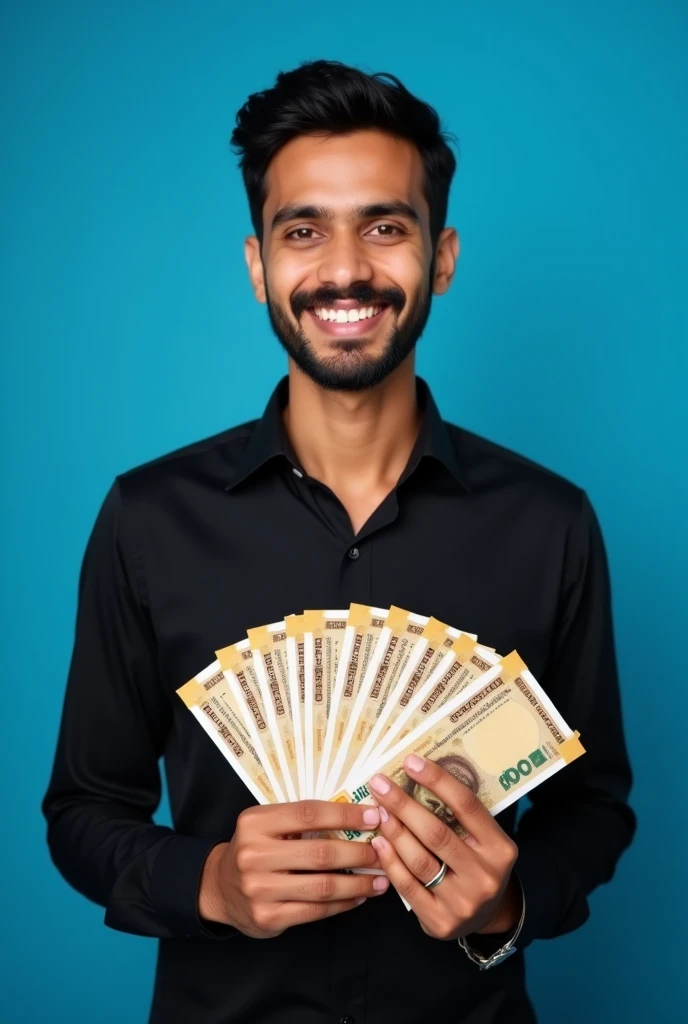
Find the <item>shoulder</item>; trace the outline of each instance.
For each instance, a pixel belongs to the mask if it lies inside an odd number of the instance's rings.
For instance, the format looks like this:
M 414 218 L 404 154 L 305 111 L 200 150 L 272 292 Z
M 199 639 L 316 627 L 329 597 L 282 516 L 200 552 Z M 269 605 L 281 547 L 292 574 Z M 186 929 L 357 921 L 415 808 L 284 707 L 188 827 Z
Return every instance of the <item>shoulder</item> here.
M 587 499 L 585 492 L 578 484 L 563 475 L 525 455 L 445 420 L 462 472 L 473 494 L 477 496 L 494 496 L 497 492 L 504 500 L 506 509 L 512 503 L 524 512 L 536 505 L 546 508 L 552 516 L 563 516 L 570 522 L 580 516 L 581 508 Z
M 122 502 L 142 497 L 151 497 L 167 491 L 179 483 L 224 483 L 229 479 L 231 469 L 259 421 L 253 419 L 236 425 L 221 432 L 185 445 L 132 468 L 118 475 L 115 482 L 120 491 Z

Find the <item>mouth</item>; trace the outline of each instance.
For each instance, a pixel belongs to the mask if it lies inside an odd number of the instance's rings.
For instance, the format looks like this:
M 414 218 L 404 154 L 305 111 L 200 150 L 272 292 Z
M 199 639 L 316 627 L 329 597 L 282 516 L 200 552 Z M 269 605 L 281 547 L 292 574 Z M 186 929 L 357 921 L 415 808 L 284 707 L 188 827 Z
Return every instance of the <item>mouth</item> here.
M 391 308 L 385 304 L 375 304 L 367 307 L 361 307 L 350 310 L 336 309 L 328 309 L 321 307 L 308 307 L 306 311 L 322 332 L 330 336 L 347 338 L 363 336 L 376 329 Z

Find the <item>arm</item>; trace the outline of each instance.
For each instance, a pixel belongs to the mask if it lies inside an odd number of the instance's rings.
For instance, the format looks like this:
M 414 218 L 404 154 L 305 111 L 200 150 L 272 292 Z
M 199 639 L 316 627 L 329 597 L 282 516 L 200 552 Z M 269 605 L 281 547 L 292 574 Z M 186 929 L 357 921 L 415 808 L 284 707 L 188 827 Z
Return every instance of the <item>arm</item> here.
M 635 831 L 635 816 L 627 802 L 632 780 L 623 731 L 613 631 L 610 585 L 606 553 L 598 522 L 585 492 L 581 492 L 580 514 L 570 538 L 556 635 L 542 682 L 567 722 L 579 731 L 587 753 L 530 794 L 531 805 L 523 814 L 515 837 L 519 852 L 515 868 L 525 892 L 526 918 L 517 946 L 524 948 L 535 939 L 555 937 L 578 928 L 589 916 L 587 897 L 598 885 L 610 880 L 623 850 L 629 845 Z
M 380 806 L 380 836 L 372 841 L 390 880 L 416 913 L 425 932 L 442 939 L 465 938 L 470 947 L 486 957 L 500 949 L 515 933 L 525 899 L 525 919 L 515 946 L 521 950 L 536 938 L 554 937 L 579 927 L 588 917 L 587 894 L 611 877 L 619 857 L 634 835 L 635 817 L 625 801 L 632 781 L 624 743 L 612 631 L 610 593 L 605 553 L 597 521 L 585 495 L 581 493 L 581 515 L 570 538 L 557 632 L 545 678 L 553 680 L 548 692 L 571 726 L 579 729 L 587 753 L 531 793 L 531 807 L 524 813 L 514 843 L 468 788 L 431 762 L 411 755 L 404 761 L 404 771 L 438 796 L 469 834 L 463 840 L 387 778 L 378 774 L 368 783 Z M 430 892 L 424 886 L 435 878 L 443 860 L 450 870 Z
M 172 710 L 158 681 L 155 641 L 132 566 L 136 546 L 127 542 L 119 485 L 116 481 L 104 501 L 88 543 L 80 576 L 75 640 L 51 779 L 41 807 L 47 822 L 47 838 L 52 860 L 68 883 L 88 898 L 106 908 L 105 924 L 118 930 L 153 937 L 206 936 L 222 937 L 235 934 L 234 929 L 203 922 L 197 912 L 197 894 L 204 862 L 212 846 L 231 837 L 202 838 L 177 834 L 173 829 L 153 823 L 152 816 L 160 801 L 161 783 L 158 765 L 171 724 Z
M 184 835 L 153 823 L 152 816 L 160 802 L 161 784 L 158 764 L 171 726 L 172 711 L 158 679 L 155 642 L 134 571 L 137 550 L 123 517 L 119 487 L 116 482 L 104 502 L 87 547 L 80 579 L 76 635 L 53 770 L 41 808 L 47 820 L 50 855 L 65 879 L 79 892 L 106 908 L 105 924 L 118 930 L 146 936 L 226 938 L 240 933 L 268 938 L 288 927 L 343 912 L 384 891 L 388 880 L 365 874 L 335 875 L 333 869 L 377 866 L 377 857 L 370 846 L 339 840 L 284 841 L 283 836 L 307 829 L 359 829 L 379 821 L 376 811 L 350 805 L 308 802 L 248 809 L 239 815 L 234 836 L 201 837 Z

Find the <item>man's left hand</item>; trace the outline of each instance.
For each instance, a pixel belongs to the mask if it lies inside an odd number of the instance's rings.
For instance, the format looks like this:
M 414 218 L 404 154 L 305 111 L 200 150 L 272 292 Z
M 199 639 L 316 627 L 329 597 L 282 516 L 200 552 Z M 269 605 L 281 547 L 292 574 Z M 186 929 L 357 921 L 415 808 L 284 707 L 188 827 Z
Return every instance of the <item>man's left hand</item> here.
M 381 810 L 381 823 L 372 844 L 391 883 L 415 912 L 424 931 L 430 936 L 447 940 L 471 935 L 507 932 L 515 928 L 521 913 L 520 888 L 512 871 L 518 852 L 516 844 L 501 828 L 471 789 L 431 761 L 410 754 L 403 764 L 409 777 L 432 794 L 448 809 L 468 834 L 463 838 L 384 775 L 376 775 L 370 780 L 369 787 Z M 437 875 L 443 860 L 447 865 L 446 875 L 436 887 L 427 890 L 424 885 Z

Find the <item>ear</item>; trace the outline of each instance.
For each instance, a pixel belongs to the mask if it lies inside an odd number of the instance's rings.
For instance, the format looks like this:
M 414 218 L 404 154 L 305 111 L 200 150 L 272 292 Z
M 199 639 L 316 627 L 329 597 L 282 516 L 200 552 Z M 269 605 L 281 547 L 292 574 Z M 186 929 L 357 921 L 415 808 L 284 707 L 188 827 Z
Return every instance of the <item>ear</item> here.
M 432 283 L 433 294 L 444 294 L 448 289 L 453 278 L 460 249 L 460 242 L 456 229 L 449 227 L 442 230 L 437 243 L 434 279 Z
M 256 235 L 246 237 L 244 245 L 244 251 L 250 279 L 254 292 L 256 298 L 258 302 L 265 304 L 267 301 L 264 277 L 264 271 L 260 249 L 260 244 Z

